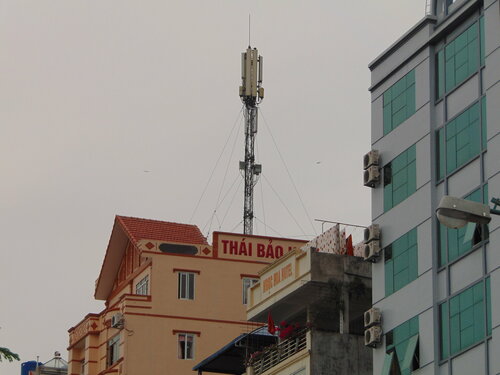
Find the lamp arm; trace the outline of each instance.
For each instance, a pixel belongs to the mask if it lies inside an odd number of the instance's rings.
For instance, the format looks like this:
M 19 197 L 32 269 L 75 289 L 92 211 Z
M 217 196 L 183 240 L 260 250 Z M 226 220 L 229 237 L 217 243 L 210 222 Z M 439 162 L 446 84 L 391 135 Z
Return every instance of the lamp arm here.
M 494 204 L 494 207 L 489 209 L 491 214 L 500 215 L 500 209 L 497 209 L 497 205 L 500 205 L 500 199 L 498 198 L 492 198 L 490 202 Z

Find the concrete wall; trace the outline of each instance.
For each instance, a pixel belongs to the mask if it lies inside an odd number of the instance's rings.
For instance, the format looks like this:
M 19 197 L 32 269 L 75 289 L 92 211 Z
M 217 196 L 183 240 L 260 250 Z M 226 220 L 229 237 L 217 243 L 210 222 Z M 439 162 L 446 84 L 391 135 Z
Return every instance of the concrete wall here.
M 311 334 L 312 339 L 311 346 L 311 375 L 324 375 L 322 374 L 335 375 L 353 374 L 360 375 L 372 375 L 372 350 L 364 346 L 364 339 L 362 336 L 344 335 L 336 333 L 313 330 Z

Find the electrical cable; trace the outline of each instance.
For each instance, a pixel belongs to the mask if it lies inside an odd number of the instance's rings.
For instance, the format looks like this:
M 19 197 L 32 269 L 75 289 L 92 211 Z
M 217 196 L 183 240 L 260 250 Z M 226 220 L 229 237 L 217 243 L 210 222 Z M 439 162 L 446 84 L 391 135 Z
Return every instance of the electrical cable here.
M 280 237 L 285 237 L 281 234 L 276 230 L 270 226 L 267 225 L 258 218 L 259 217 L 254 216 L 255 219 L 263 224 L 266 229 L 267 227 L 277 234 Z
M 209 185 L 213 177 L 215 171 L 224 152 L 236 126 L 240 120 L 240 117 L 243 111 L 244 106 L 243 104 L 229 134 L 218 158 L 206 184 L 198 201 L 193 211 L 189 220 L 189 223 L 192 223 L 193 218 L 196 213 Z
M 234 231 L 239 225 L 243 223 L 243 220 L 241 221 L 233 227 L 230 231 L 230 232 L 234 232 Z
M 290 216 L 291 217 L 302 232 L 305 236 L 305 232 L 301 226 L 295 218 L 287 206 L 283 201 L 279 195 L 269 181 L 266 176 L 262 173 L 261 174 L 264 178 L 264 179 L 268 184 L 270 186 L 272 190 L 278 198 L 281 203 L 285 209 L 286 209 Z
M 239 183 L 237 187 L 234 192 L 230 202 L 229 203 L 228 207 L 224 215 L 222 220 L 221 225 L 221 227 L 226 218 L 230 208 L 232 207 L 232 204 L 236 196 L 236 194 L 239 190 L 239 188 L 241 185 L 243 181 L 244 180 L 239 179 L 240 182 Z M 219 229 L 221 229 L 220 226 Z
M 273 135 L 262 111 L 259 106 L 259 111 L 261 114 L 264 121 L 265 126 L 269 133 L 276 149 L 278 153 L 292 184 L 302 206 L 305 212 L 311 226 L 315 234 L 316 232 L 317 235 L 317 232 L 313 225 L 311 218 L 298 190 L 295 184 L 290 172 L 282 155 L 277 145 L 277 143 Z

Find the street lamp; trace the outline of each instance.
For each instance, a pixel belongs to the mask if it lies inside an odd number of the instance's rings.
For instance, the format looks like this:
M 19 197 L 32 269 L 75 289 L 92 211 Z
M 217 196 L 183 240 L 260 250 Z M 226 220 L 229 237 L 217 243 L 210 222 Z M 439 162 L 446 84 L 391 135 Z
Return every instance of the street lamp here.
M 500 215 L 500 210 L 497 209 L 497 205 L 500 205 L 500 199 L 496 198 L 492 198 L 491 202 L 494 204 L 494 208 L 490 208 L 488 205 L 454 197 L 445 195 L 441 200 L 436 211 L 437 218 L 445 226 L 455 229 L 463 227 L 470 222 L 478 224 L 488 224 L 492 218 L 490 214 Z

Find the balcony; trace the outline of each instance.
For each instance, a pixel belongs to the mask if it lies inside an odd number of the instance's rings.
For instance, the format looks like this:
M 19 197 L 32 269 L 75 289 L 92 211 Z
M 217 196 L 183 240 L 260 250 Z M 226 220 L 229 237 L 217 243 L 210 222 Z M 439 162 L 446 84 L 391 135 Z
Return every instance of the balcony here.
M 289 358 L 307 348 L 307 333 L 310 329 L 306 327 L 300 329 L 289 338 L 282 341 L 278 344 L 265 348 L 262 352 L 258 352 L 253 354 L 249 361 L 248 366 L 253 368 L 253 373 L 256 375 L 260 375 Z
M 99 334 L 99 330 L 101 329 L 100 318 L 99 314 L 93 314 L 91 313 L 86 316 L 77 326 L 73 327 L 69 330 L 69 340 L 70 348 L 76 344 L 85 337 L 90 334 Z

